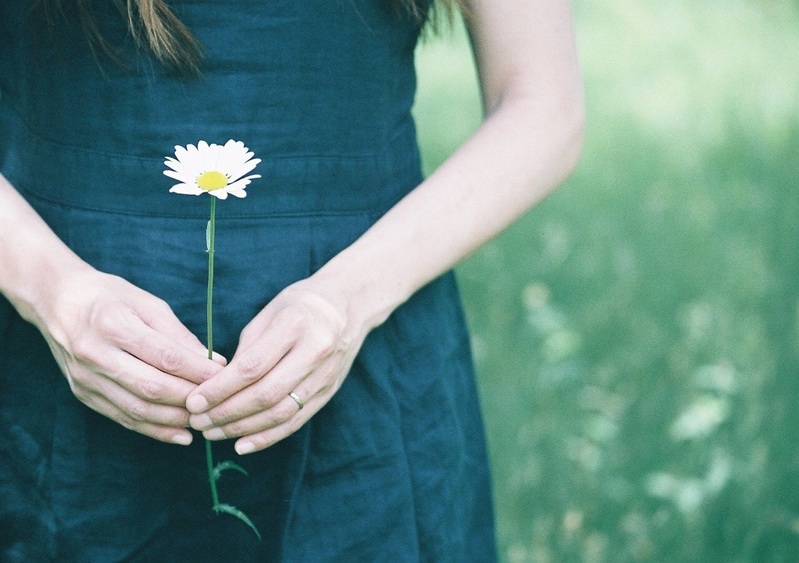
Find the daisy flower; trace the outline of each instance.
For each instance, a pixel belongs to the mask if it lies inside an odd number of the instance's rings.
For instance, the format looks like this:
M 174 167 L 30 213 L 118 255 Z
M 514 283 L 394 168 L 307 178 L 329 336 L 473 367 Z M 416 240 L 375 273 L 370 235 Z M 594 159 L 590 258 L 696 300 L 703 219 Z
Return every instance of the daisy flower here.
M 216 209 L 217 199 L 225 200 L 229 194 L 239 198 L 246 197 L 245 189 L 253 179 L 262 177 L 257 174 L 248 175 L 262 160 L 253 158 L 254 154 L 242 142 L 230 139 L 224 146 L 199 141 L 197 145 L 175 146 L 175 158 L 166 157 L 164 164 L 168 169 L 162 173 L 178 182 L 169 191 L 173 193 L 192 195 L 211 194 L 209 219 L 206 230 L 206 251 L 208 255 L 208 274 L 206 312 L 208 360 L 213 359 L 213 297 Z M 237 518 L 249 526 L 260 540 L 261 536 L 256 526 L 244 512 L 232 505 L 220 501 L 217 483 L 223 471 L 234 470 L 247 474 L 246 470 L 231 461 L 224 461 L 215 465 L 211 441 L 205 438 L 206 462 L 214 512 L 228 514 Z
M 200 140 L 196 146 L 190 144 L 185 147 L 175 146 L 175 158 L 166 157 L 164 164 L 170 169 L 164 171 L 165 175 L 178 181 L 169 191 L 173 193 L 192 195 L 209 194 L 223 200 L 230 194 L 241 199 L 246 196 L 245 189 L 253 179 L 261 177 L 257 174 L 248 175 L 262 160 L 251 158 L 255 155 L 240 141 L 231 140 L 223 145 L 211 144 Z

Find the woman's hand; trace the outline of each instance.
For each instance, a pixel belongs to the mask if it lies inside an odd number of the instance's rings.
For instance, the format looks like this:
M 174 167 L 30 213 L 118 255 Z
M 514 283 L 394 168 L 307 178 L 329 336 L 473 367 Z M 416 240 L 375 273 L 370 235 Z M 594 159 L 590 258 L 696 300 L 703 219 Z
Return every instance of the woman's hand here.
M 86 405 L 129 429 L 162 441 L 186 445 L 193 440 L 187 428 L 190 416 L 184 405 L 190 391 L 222 369 L 223 360 L 210 361 L 204 346 L 175 316 L 165 302 L 118 277 L 85 268 L 62 277 L 48 293 L 51 297 L 39 312 L 35 322 L 47 341 L 75 396 Z
M 348 321 L 345 308 L 336 305 L 327 288 L 310 278 L 287 287 L 254 318 L 242 333 L 237 351 L 227 367 L 193 391 L 186 404 L 192 413 L 190 426 L 202 431 L 206 439 L 215 440 L 241 436 L 235 447 L 240 455 L 263 449 L 287 437 L 296 431 L 327 403 L 340 387 L 366 335 L 366 329 Z

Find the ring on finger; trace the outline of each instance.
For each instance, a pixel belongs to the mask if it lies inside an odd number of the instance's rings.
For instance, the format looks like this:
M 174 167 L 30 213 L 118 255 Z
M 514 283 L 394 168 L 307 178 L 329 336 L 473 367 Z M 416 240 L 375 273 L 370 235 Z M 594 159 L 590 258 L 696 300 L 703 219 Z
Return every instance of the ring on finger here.
M 289 393 L 289 397 L 293 399 L 299 408 L 299 410 L 302 410 L 305 404 L 303 400 L 293 391 Z

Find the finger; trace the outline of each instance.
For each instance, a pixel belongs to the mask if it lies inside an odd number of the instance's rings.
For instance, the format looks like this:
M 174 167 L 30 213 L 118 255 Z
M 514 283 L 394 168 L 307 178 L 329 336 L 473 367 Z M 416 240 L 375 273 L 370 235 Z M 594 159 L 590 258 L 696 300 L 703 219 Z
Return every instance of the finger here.
M 259 412 L 253 415 L 240 419 L 228 424 L 218 425 L 203 432 L 204 437 L 210 440 L 219 440 L 255 434 L 262 431 L 282 425 L 298 414 L 300 409 L 294 400 L 288 396 L 268 410 Z
M 327 399 L 317 395 L 307 402 L 304 408 L 295 415 L 281 424 L 254 434 L 245 435 L 235 443 L 234 448 L 238 454 L 243 455 L 255 452 L 267 448 L 297 432 L 325 403 Z
M 117 404 L 102 395 L 95 395 L 90 402 L 86 402 L 87 406 L 128 429 L 163 442 L 187 446 L 193 441 L 193 434 L 181 424 L 175 424 L 172 418 L 181 418 L 176 416 L 154 414 L 152 420 L 140 420 L 131 416 L 119 408 Z M 154 422 L 162 419 L 164 423 Z
M 230 363 L 214 377 L 199 385 L 189 396 L 186 403 L 188 410 L 195 414 L 204 412 L 218 405 L 228 398 L 260 380 L 268 373 L 290 352 L 295 340 L 292 334 L 278 332 L 272 335 L 263 335 L 262 342 L 269 341 L 271 345 L 267 346 L 254 344 L 234 356 Z
M 123 349 L 140 360 L 167 374 L 179 377 L 195 384 L 199 384 L 209 379 L 221 370 L 223 366 L 216 361 L 207 359 L 207 352 L 200 353 L 188 348 L 163 333 L 159 332 L 142 322 L 133 327 L 126 340 L 119 343 Z
M 146 421 L 157 424 L 184 427 L 188 425 L 189 412 L 181 405 L 158 404 L 141 398 L 111 379 L 95 374 L 72 374 L 71 381 L 75 396 L 90 407 L 99 402 L 105 402 L 113 406 L 116 412 L 135 421 Z
M 185 408 L 185 401 L 189 394 L 195 389 L 196 385 L 182 378 L 166 374 L 133 356 L 126 354 L 114 362 L 113 369 L 105 370 L 105 377 L 131 394 L 149 403 Z
M 96 345 L 83 345 L 74 362 L 64 361 L 63 354 L 55 353 L 56 357 L 61 357 L 62 368 L 69 378 L 71 386 L 77 391 L 94 392 L 106 395 L 115 383 L 136 396 L 149 402 L 184 407 L 186 398 L 196 385 L 182 378 L 166 374 L 124 351 L 104 341 Z
M 230 423 L 272 409 L 281 403 L 310 375 L 316 373 L 317 366 L 311 365 L 311 360 L 294 348 L 287 354 L 263 377 L 251 385 L 235 393 L 221 403 L 202 413 L 193 414 L 190 420 L 191 426 L 198 430 L 205 430 L 211 427 Z M 322 373 L 328 373 L 323 368 Z
M 203 355 L 207 357 L 207 348 L 176 316 L 169 305 L 164 301 L 157 299 L 153 301 L 149 299 L 139 312 L 139 315 L 143 322 L 157 332 L 170 336 L 170 338 L 187 349 L 199 355 Z

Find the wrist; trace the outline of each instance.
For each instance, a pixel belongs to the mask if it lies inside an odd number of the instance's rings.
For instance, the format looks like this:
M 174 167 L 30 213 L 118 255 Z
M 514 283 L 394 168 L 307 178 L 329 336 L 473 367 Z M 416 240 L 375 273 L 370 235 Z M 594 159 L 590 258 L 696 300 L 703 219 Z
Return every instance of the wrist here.
M 0 255 L 0 293 L 7 298 L 21 316 L 38 327 L 53 308 L 52 302 L 66 279 L 76 272 L 93 270 L 60 240 L 24 198 L 0 174 Z
M 384 322 L 392 312 L 410 296 L 410 292 L 404 289 L 398 276 L 383 276 L 383 271 L 360 262 L 352 263 L 340 254 L 335 257 L 310 278 L 329 296 L 331 302 L 348 318 L 348 324 L 364 327 L 365 333 L 370 331 Z
M 64 252 L 57 256 L 55 252 L 43 252 L 39 259 L 27 260 L 25 265 L 14 269 L 12 279 L 6 281 L 5 293 L 11 303 L 24 319 L 41 329 L 52 321 L 59 306 L 58 302 L 70 291 L 64 289 L 66 284 L 71 284 L 75 287 L 81 287 L 81 283 L 72 283 L 76 275 L 94 272 L 93 268 L 64 247 Z

